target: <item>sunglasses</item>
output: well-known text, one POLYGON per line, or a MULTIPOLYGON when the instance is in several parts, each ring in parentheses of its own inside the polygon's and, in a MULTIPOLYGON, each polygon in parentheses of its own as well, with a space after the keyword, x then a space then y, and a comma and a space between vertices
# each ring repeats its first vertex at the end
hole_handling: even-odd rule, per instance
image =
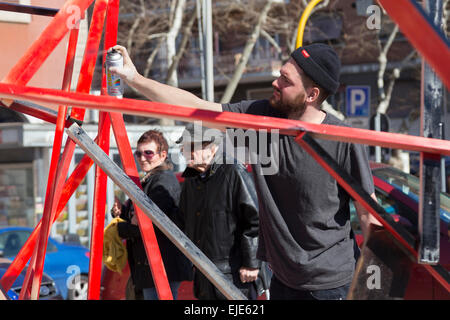
POLYGON ((146 150, 142 152, 140 151, 135 151, 134 154, 138 159, 143 155, 144 155, 144 157, 151 159, 152 157, 156 155, 156 153, 154 151, 150 150, 146 150))

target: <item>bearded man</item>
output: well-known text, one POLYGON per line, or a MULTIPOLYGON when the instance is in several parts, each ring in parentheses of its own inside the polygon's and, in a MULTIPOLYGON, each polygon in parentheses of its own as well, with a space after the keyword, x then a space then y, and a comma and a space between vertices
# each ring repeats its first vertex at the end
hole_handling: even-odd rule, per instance
MULTIPOLYGON (((259 205, 260 225, 257 258, 268 262, 273 273, 270 289, 271 299, 297 299, 302 300, 345 299, 353 276, 356 261, 359 253, 350 224, 349 194, 341 188, 334 178, 304 150, 297 144, 293 136, 277 135, 277 141, 269 140, 278 147, 278 171, 272 174, 262 174, 261 163, 252 164, 259 205)), ((322 102, 331 94, 335 94, 339 86, 340 62, 335 50, 324 44, 312 44, 295 50, 280 70, 280 76, 272 82, 273 94, 268 100, 246 101, 230 104, 220 104, 203 100, 186 91, 165 85, 142 76, 137 72, 125 49, 120 46, 113 47, 124 55, 124 68, 110 68, 113 73, 119 74, 125 81, 152 101, 216 111, 225 111, 299 120, 311 123, 345 126, 344 122, 320 109, 322 102)), ((369 166, 366 148, 358 144, 336 141, 321 140, 317 141, 343 169, 344 168, 375 200, 373 181, 369 166)), ((354 202, 364 236, 366 237, 370 223, 381 225, 360 203, 354 202)))

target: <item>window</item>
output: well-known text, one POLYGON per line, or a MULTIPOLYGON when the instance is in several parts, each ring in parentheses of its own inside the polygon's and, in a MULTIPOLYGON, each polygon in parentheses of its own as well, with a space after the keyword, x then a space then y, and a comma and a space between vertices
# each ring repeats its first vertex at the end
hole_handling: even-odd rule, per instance
POLYGON ((312 17, 310 22, 308 24, 308 28, 305 29, 304 38, 304 42, 311 43, 323 41, 336 40, 340 38, 343 25, 342 17, 337 14, 333 13, 321 14, 317 13, 316 16, 312 17))
POLYGON ((12 257, 16 256, 28 238, 31 232, 25 231, 11 231, 9 232, 5 232, 0 234, 0 256, 8 257, 12 257))
MULTIPOLYGON (((30 23, 31 21, 31 15, 29 14, 19 13, 7 11, 4 11, 0 10, 0 22, 7 22, 26 23, 30 23)), ((3 2, 17 4, 26 5, 30 5, 30 0, 3 0, 3 2)))
POLYGON ((356 8, 357 14, 359 16, 364 16, 362 17, 368 16, 367 9, 370 6, 374 4, 373 1, 374 0, 357 0, 355 4, 354 4, 356 8))
POLYGON ((0 225, 23 226, 31 227, 35 225, 35 213, 34 190, 33 163, 24 163, 22 164, 0 164, 0 225))
MULTIPOLYGON (((391 196, 376 188, 375 192, 376 194, 378 204, 385 210, 385 212, 394 217, 394 220, 399 223, 405 228, 412 234, 415 235, 417 232, 417 214, 410 208, 406 205, 400 201, 391 196)), ((353 200, 350 200, 350 216, 351 226, 353 230, 356 234, 361 234, 362 232, 359 221, 354 204, 353 200)))
POLYGON ((51 242, 49 239, 47 243, 47 248, 46 253, 48 253, 57 252, 58 250, 56 246, 52 243, 51 242))
MULTIPOLYGON (((0 257, 5 257, 9 258, 17 255, 29 237, 32 231, 24 230, 16 230, 14 231, 8 231, 0 234, 0 257)), ((46 253, 54 252, 58 251, 56 246, 48 240, 46 253)))

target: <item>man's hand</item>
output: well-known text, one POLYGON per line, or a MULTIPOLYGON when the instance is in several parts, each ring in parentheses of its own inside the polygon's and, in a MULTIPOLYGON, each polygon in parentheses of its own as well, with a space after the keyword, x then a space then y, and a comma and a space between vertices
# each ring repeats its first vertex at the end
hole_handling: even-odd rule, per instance
MULTIPOLYGON (((364 239, 367 239, 369 234, 369 228, 370 224, 373 224, 378 226, 382 226, 382 224, 363 207, 363 205, 356 201, 354 203, 359 220, 364 239)), ((371 196, 378 203, 375 193, 371 194, 371 196)))
POLYGON ((137 77, 138 73, 125 47, 118 45, 117 45, 107 50, 109 52, 113 49, 121 53, 123 57, 123 67, 110 67, 109 69, 113 75, 118 75, 125 81, 130 85, 131 85, 132 81, 137 77))
POLYGON ((241 267, 239 270, 240 279, 243 283, 255 281, 257 278, 259 271, 259 269, 257 268, 253 268, 241 267))
POLYGON ((136 225, 138 225, 137 213, 135 212, 132 217, 131 220, 131 224, 136 225))

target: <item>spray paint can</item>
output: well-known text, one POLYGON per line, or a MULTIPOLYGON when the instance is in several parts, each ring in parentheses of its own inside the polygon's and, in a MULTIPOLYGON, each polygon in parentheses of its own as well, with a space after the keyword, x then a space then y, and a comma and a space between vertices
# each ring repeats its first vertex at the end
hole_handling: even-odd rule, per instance
POLYGON ((106 75, 107 91, 108 95, 119 97, 122 97, 124 92, 123 80, 117 75, 113 75, 109 70, 110 67, 123 67, 123 58, 120 52, 113 49, 107 53, 105 61, 106 75))

